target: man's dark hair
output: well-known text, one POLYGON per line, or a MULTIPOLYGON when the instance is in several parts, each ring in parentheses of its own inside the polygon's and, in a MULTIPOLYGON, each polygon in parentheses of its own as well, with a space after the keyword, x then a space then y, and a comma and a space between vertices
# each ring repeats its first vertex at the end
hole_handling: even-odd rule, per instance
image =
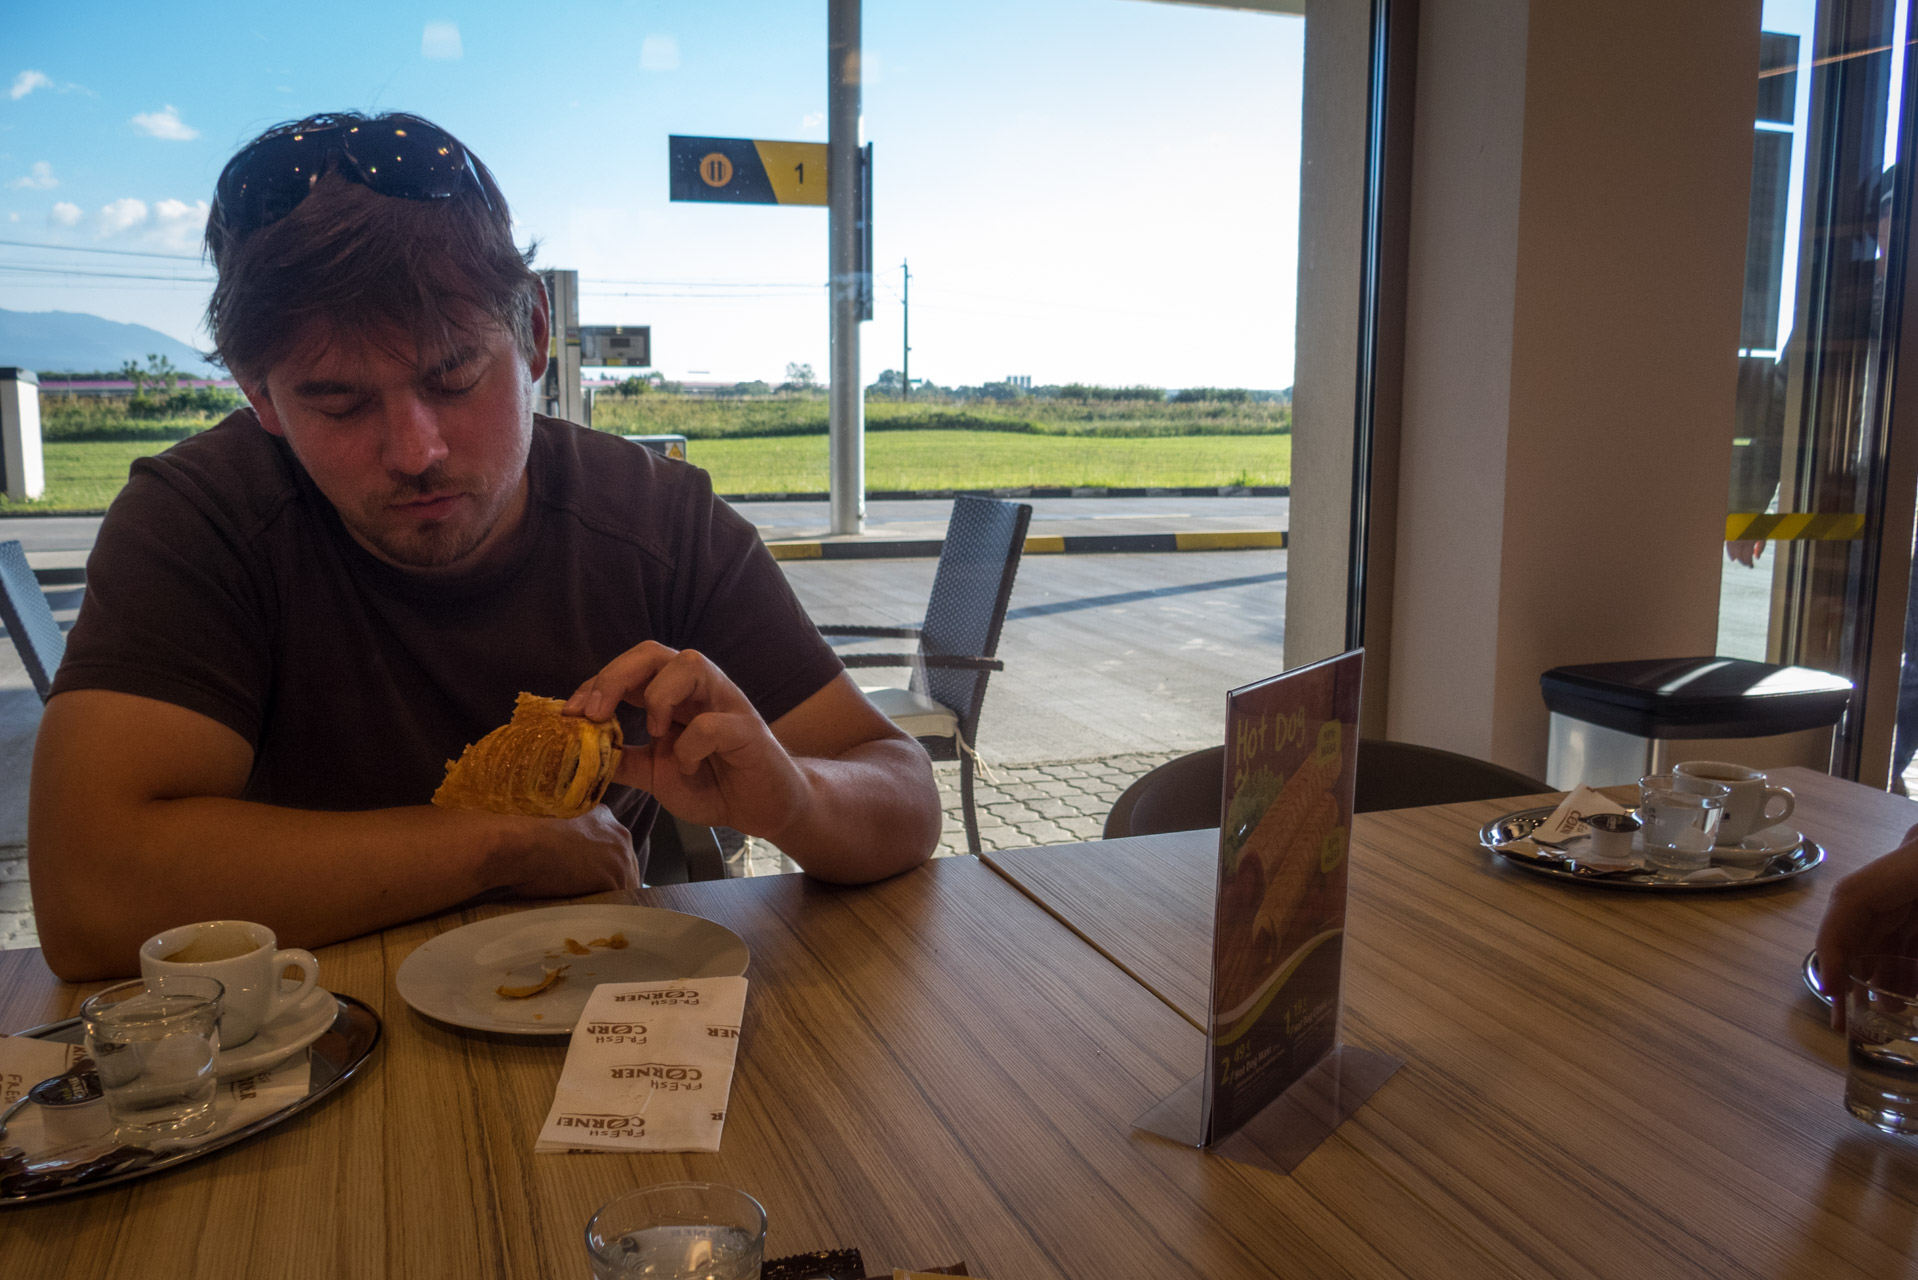
MULTIPOLYGON (((446 199, 419 199, 384 195, 335 171, 324 174, 288 213, 255 231, 223 225, 218 205, 208 223, 206 247, 218 277, 206 314, 216 357, 243 382, 263 380, 319 320, 338 333, 375 334, 380 328, 396 328, 421 345, 458 346, 481 326, 495 323, 506 329, 529 360, 534 356, 532 318, 540 281, 530 268, 534 250, 516 248, 507 204, 489 170, 468 152, 473 178, 485 193, 467 186, 446 199)), ((286 131, 324 124, 384 123, 396 117, 333 113, 268 130, 240 153, 286 131)))

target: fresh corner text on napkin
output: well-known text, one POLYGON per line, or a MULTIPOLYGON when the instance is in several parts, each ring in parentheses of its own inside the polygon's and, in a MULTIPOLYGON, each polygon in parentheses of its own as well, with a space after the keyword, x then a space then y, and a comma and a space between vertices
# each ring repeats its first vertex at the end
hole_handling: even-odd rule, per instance
POLYGON ((740 976, 600 985, 594 989, 573 1032, 555 1098, 534 1150, 539 1153, 587 1151, 719 1151, 748 981, 740 976))

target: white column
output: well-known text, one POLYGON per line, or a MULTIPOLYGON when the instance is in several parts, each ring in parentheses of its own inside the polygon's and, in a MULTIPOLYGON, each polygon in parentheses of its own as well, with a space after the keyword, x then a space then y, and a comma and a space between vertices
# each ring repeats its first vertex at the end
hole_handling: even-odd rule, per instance
POLYGON ((33 370, 0 366, 0 461, 3 465, 5 492, 8 498, 17 501, 37 499, 44 493, 44 468, 40 424, 38 379, 33 370))

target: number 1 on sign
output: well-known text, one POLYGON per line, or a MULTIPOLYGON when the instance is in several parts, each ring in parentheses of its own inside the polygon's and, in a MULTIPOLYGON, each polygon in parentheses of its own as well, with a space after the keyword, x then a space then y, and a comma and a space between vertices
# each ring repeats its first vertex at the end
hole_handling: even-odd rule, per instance
POLYGON ((804 166, 803 162, 795 166, 798 181, 802 186, 804 182, 804 166))

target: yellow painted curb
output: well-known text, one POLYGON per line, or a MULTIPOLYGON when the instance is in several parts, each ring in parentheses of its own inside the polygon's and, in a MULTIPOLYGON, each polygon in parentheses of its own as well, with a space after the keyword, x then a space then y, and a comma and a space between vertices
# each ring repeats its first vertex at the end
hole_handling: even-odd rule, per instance
POLYGON ((1063 536, 1055 535, 1041 535, 1027 537, 1024 547, 1024 554, 1050 554, 1063 553, 1065 549, 1065 540, 1063 536))
POLYGON ((815 541, 799 541, 781 542, 775 541, 766 544, 776 561, 821 559, 823 554, 821 542, 815 541))
POLYGON ((1184 532, 1175 534, 1178 549, 1183 551, 1273 548, 1283 549, 1286 545, 1286 531, 1224 531, 1220 532, 1184 532))

